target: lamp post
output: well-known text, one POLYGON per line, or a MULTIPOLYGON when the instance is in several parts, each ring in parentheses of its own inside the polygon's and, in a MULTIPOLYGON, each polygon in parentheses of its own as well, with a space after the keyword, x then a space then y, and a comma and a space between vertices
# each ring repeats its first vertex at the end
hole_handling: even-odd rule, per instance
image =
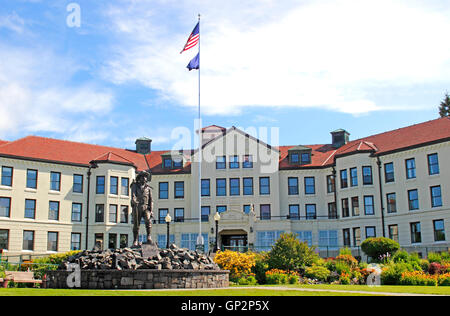
POLYGON ((170 223, 172 219, 169 213, 168 212, 165 218, 165 222, 167 223, 167 239, 166 248, 169 248, 170 238, 170 233, 169 229, 170 223))
POLYGON ((220 215, 217 211, 216 214, 215 213, 214 218, 216 226, 216 230, 215 245, 215 251, 216 253, 219 249, 218 248, 218 224, 220 219, 220 215))

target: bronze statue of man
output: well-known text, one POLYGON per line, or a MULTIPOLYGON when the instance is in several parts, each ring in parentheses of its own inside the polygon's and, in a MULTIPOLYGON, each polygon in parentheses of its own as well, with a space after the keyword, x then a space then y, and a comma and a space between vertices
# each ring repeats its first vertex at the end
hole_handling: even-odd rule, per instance
POLYGON ((151 226, 152 228, 151 219, 153 216, 153 202, 151 188, 148 183, 151 179, 151 173, 146 171, 140 171, 130 186, 131 188, 131 202, 133 221, 133 236, 134 238, 133 245, 136 246, 138 245, 139 228, 142 217, 144 217, 145 226, 147 234, 147 243, 152 243, 151 234, 151 226))

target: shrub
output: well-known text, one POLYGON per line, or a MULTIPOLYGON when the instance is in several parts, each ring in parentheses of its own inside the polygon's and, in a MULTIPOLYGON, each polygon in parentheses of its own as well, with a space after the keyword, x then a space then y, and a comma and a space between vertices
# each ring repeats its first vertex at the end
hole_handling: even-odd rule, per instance
POLYGON ((406 272, 413 272, 414 270, 410 264, 404 262, 400 262, 396 263, 392 262, 385 266, 381 275, 381 280, 384 285, 399 285, 402 277, 402 274, 406 272))
POLYGON ((244 277, 239 278, 237 282, 240 285, 256 285, 257 283, 257 281, 255 277, 251 275, 250 276, 244 277))
POLYGON ((265 273, 266 275, 266 280, 267 284, 288 284, 289 280, 289 275, 291 274, 287 271, 276 269, 271 269, 265 273))
POLYGON ((350 248, 346 247, 345 248, 341 248, 339 251, 339 256, 346 255, 352 256, 352 253, 350 248))
POLYGON ((315 265, 310 266, 312 267, 307 267, 305 270, 305 276, 311 279, 315 279, 321 281, 327 281, 330 275, 330 270, 323 266, 315 265))
POLYGON ((252 268, 251 270, 252 272, 255 276, 258 283, 259 284, 265 284, 266 282, 266 278, 265 273, 268 269, 267 258, 267 254, 265 253, 258 253, 260 254, 255 254, 255 264, 252 268))
MULTIPOLYGON (((29 265, 33 270, 35 274, 36 278, 43 278, 46 271, 51 270, 56 270, 60 264, 67 260, 70 257, 75 255, 82 251, 68 251, 70 252, 63 253, 53 254, 49 256, 38 258, 33 259, 32 264, 29 265)), ((23 268, 27 266, 22 266, 23 268)))
POLYGON ((230 280, 233 282, 238 282, 239 278, 244 277, 251 274, 251 270, 255 263, 255 254, 251 253, 241 253, 227 250, 225 251, 219 251, 214 258, 214 260, 222 269, 230 271, 230 280))
POLYGON ((399 243, 391 239, 383 237, 377 237, 375 238, 368 238, 361 243, 361 248, 365 254, 373 259, 374 261, 378 261, 380 257, 387 254, 394 255, 400 248, 399 243))
POLYGON ((270 269, 279 269, 291 271, 297 271, 302 270, 316 262, 319 257, 315 252, 313 247, 311 248, 304 242, 300 242, 297 238, 295 234, 289 233, 281 234, 281 235, 267 255, 267 262, 270 269))
POLYGON ((350 268, 354 268, 357 267, 358 263, 358 261, 350 254, 351 255, 345 254, 340 254, 337 258, 336 256, 336 261, 344 263, 350 267, 350 268))
POLYGON ((408 272, 409 271, 402 273, 401 277, 400 282, 399 284, 404 285, 425 286, 437 286, 438 284, 438 280, 437 276, 430 275, 425 273, 421 271, 416 271, 408 272))
POLYGON ((436 262, 432 262, 429 266, 428 271, 429 274, 434 275, 443 274, 446 272, 447 268, 447 267, 436 262))

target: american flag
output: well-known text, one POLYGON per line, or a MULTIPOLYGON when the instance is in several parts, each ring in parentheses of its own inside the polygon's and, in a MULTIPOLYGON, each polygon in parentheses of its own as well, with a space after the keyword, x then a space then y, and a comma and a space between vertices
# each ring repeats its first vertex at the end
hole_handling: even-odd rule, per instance
POLYGON ((180 54, 196 46, 199 41, 199 23, 197 23, 197 24, 189 37, 183 49, 180 53, 180 54))

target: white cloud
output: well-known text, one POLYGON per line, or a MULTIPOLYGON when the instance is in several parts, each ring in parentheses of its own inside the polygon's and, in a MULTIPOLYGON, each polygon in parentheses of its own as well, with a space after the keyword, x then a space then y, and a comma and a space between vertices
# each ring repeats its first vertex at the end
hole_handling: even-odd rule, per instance
POLYGON ((96 84, 88 83, 75 86, 70 81, 73 75, 82 68, 70 59, 57 56, 48 49, 41 48, 17 48, 6 45, 0 45, 0 137, 3 138, 32 133, 46 132, 72 136, 76 139, 95 140, 99 138, 99 134, 95 132, 95 125, 88 122, 94 118, 111 111, 114 103, 114 96, 110 91, 98 88, 96 84), (82 130, 85 135, 80 135, 82 130))
POLYGON ((239 113, 242 107, 260 106, 273 107, 313 107, 354 114, 390 109, 403 109, 395 104, 389 107, 379 105, 368 95, 372 88, 415 85, 436 82, 448 82, 450 42, 445 40, 450 24, 448 17, 450 8, 434 7, 423 1, 369 1, 353 0, 286 2, 282 5, 274 1, 231 1, 211 7, 201 0, 191 0, 177 6, 178 2, 150 2, 123 1, 120 9, 112 6, 108 12, 118 44, 111 49, 112 54, 103 71, 104 77, 117 84, 138 82, 158 91, 162 97, 185 106, 197 107, 197 74, 184 68, 197 51, 178 54, 195 23, 194 16, 187 17, 184 8, 193 7, 203 13, 201 34, 202 102, 204 111, 209 114, 239 113), (172 20, 193 21, 183 33, 173 32, 170 27, 172 20), (157 15, 164 12, 164 4, 177 9, 178 15, 162 20, 157 15))
POLYGON ((24 30, 25 25, 25 21, 15 12, 12 12, 11 14, 0 16, 0 29, 5 28, 13 31, 17 33, 22 33, 24 30))

